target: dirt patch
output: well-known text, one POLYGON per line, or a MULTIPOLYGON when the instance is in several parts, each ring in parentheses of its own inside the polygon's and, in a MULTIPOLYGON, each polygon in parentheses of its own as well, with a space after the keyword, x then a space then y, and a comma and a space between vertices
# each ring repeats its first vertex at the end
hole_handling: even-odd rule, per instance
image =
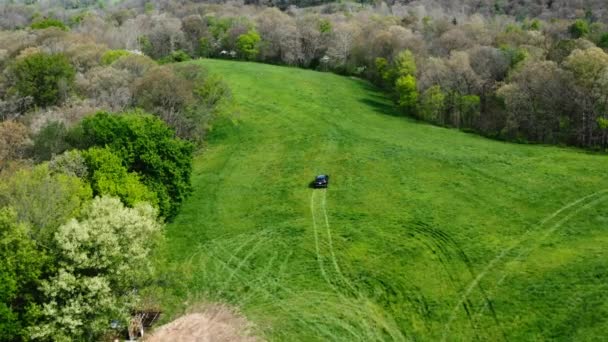
POLYGON ((169 323, 155 329, 153 333, 145 338, 144 341, 151 342, 179 341, 184 342, 257 342, 262 340, 253 336, 252 329, 252 325, 243 317, 224 305, 210 305, 185 315, 169 323))

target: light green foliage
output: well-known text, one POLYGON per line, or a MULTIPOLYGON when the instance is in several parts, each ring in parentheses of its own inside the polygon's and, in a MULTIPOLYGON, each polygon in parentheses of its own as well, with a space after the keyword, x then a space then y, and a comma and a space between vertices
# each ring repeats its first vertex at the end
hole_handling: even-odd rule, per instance
POLYGON ((323 34, 330 34, 332 31, 333 27, 331 21, 325 19, 321 19, 320 21, 319 19, 319 32, 321 32, 323 34))
POLYGON ((132 53, 126 50, 123 50, 119 49, 117 50, 109 50, 105 52, 104 53, 101 57, 101 64, 106 65, 110 65, 122 57, 131 55, 132 53))
POLYGON ((191 143, 175 137, 175 132, 159 119, 151 115, 140 112, 130 112, 117 115, 101 112, 83 120, 79 129, 82 135, 80 139, 84 148, 95 147, 108 147, 121 158, 122 164, 126 166, 129 172, 135 172, 141 177, 141 181, 151 190, 156 193, 159 203, 160 212, 163 217, 170 218, 175 215, 182 202, 190 192, 190 176, 192 168, 192 157, 193 147, 191 143))
POLYGON ((60 227, 54 237, 56 247, 55 254, 58 264, 58 272, 48 280, 43 281, 42 290, 46 300, 41 311, 41 322, 31 328, 32 337, 45 340, 51 338, 56 341, 95 340, 99 338, 101 333, 107 331, 111 320, 118 319, 126 326, 126 320, 134 306, 137 295, 135 291, 148 279, 151 273, 151 265, 149 254, 159 240, 161 228, 157 222, 155 209, 148 205, 139 205, 132 209, 124 207, 119 199, 103 197, 95 198, 79 219, 74 219, 60 227))
POLYGON ((442 90, 440 86, 433 86, 428 89, 422 94, 420 102, 418 114, 421 119, 431 122, 436 123, 441 123, 443 113, 445 110, 445 95, 442 90))
POLYGON ((415 76, 417 71, 416 63, 414 56, 410 50, 404 50, 397 56, 394 63, 395 65, 395 71, 398 77, 410 75, 415 76))
POLYGON ((18 222, 16 214, 11 208, 0 208, 0 341, 16 341, 26 338, 26 333, 24 329, 31 318, 35 298, 38 286, 38 279, 42 272, 46 257, 36 250, 35 243, 29 237, 29 231, 26 225, 18 222))
POLYGON ((393 78, 392 75, 392 70, 387 59, 381 57, 377 57, 375 60, 375 66, 377 71, 380 76, 381 79, 385 82, 391 82, 389 81, 393 78))
POLYGON ((166 232, 169 255, 163 262, 172 291, 167 290, 164 305, 166 315, 183 313, 184 302, 198 296, 237 305, 268 341, 473 341, 522 341, 537 340, 598 341, 608 336, 608 307, 606 303, 606 283, 608 197, 605 156, 564 148, 503 143, 398 117, 391 101, 365 81, 323 73, 268 65, 204 59, 198 63, 225 78, 242 110, 237 126, 226 120, 215 124, 204 153, 196 157, 192 180, 194 191, 166 232), (319 172, 331 175, 330 189, 313 191, 305 185, 319 172))
POLYGON ((243 34, 238 37, 236 45, 239 53, 241 57, 247 60, 254 60, 258 56, 259 52, 259 46, 261 39, 259 34, 254 30, 249 30, 247 33, 243 34))
POLYGON ((565 68, 573 72, 580 84, 591 90, 596 87, 608 87, 608 54, 599 48, 588 48, 590 49, 582 50, 578 49, 573 51, 571 55, 565 60, 564 64, 565 68))
POLYGON ((18 59, 11 68, 11 72, 15 79, 14 89, 22 96, 31 96, 35 104, 41 106, 54 105, 63 99, 72 88, 75 74, 75 70, 64 55, 60 54, 35 53, 26 57, 18 59))
POLYGON ((474 119, 479 116, 480 106, 480 100, 479 96, 475 95, 464 95, 459 97, 457 101, 459 120, 459 125, 463 125, 471 127, 474 119))
POLYGON ((44 29, 52 27, 57 28, 63 31, 67 31, 68 29, 66 25, 61 21, 53 18, 43 18, 45 19, 38 20, 32 23, 31 26, 32 29, 44 29))
POLYGON ((408 115, 415 115, 416 107, 418 99, 418 93, 416 80, 414 76, 410 75, 401 76, 396 80, 395 85, 395 89, 397 93, 398 97, 398 104, 404 111, 408 115))
POLYGON ((174 63, 182 62, 187 61, 191 59, 190 55, 186 52, 182 50, 175 50, 177 51, 173 51, 166 56, 158 60, 161 64, 174 63))
POLYGON ((587 20, 582 19, 578 19, 571 25, 570 30, 570 32, 574 38, 579 38, 584 37, 589 34, 590 30, 589 23, 587 20))
POLYGON ((21 169, 6 179, 0 182, 0 206, 11 206, 16 210, 19 220, 31 224, 33 237, 38 241, 44 244, 49 242, 49 238, 57 227, 65 222, 70 218, 78 215, 83 204, 92 197, 90 186, 76 177, 72 177, 65 174, 50 172, 47 164, 42 164, 30 169, 21 169))
POLYGON ((145 202, 155 206, 159 205, 155 194, 140 182, 139 176, 133 172, 128 172, 125 166, 123 166, 121 158, 116 155, 108 148, 102 148, 94 147, 82 153, 89 174, 87 178, 93 191, 93 196, 100 196, 105 195, 118 197, 127 206, 132 207, 138 203, 145 202))

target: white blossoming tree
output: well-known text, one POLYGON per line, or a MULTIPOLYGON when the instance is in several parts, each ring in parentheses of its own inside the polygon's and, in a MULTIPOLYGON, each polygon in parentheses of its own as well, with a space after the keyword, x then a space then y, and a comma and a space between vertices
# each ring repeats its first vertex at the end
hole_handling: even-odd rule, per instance
POLYGON ((31 337, 35 339, 52 339, 57 341, 78 339, 93 340, 108 329, 112 320, 126 320, 137 299, 137 288, 151 275, 152 271, 149 254, 161 237, 161 226, 156 220, 157 214, 149 204, 140 204, 128 209, 117 198, 103 197, 94 199, 79 220, 73 219, 59 228, 55 235, 55 244, 58 269, 54 276, 43 282, 42 290, 47 299, 41 310, 42 323, 32 329, 31 337))

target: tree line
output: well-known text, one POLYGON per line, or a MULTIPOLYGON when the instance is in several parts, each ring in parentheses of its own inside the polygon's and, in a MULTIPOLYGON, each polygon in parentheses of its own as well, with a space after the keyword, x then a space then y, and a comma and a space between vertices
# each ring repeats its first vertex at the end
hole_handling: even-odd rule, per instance
MULTIPOLYGON (((435 124, 463 129, 500 139, 523 142, 573 145, 593 149, 605 149, 607 145, 608 114, 606 110, 608 29, 601 6, 591 2, 587 7, 578 7, 561 2, 524 2, 525 6, 508 1, 492 7, 491 2, 479 2, 479 11, 488 15, 470 14, 473 3, 464 1, 460 12, 455 6, 438 2, 363 5, 354 3, 333 3, 310 8, 289 7, 282 11, 275 7, 237 3, 212 4, 186 1, 177 3, 164 1, 148 2, 125 1, 105 8, 90 7, 57 11, 55 17, 32 16, 20 24, 31 29, 3 32, 4 59, 9 61, 33 41, 31 30, 37 27, 47 27, 45 35, 78 35, 90 39, 89 43, 74 42, 69 52, 84 65, 101 45, 120 51, 137 51, 159 62, 181 61, 201 57, 238 59, 302 67, 364 77, 385 89, 406 114, 435 124), (399 70, 406 54, 411 70, 399 70), (527 9, 524 15, 516 6, 527 9), (562 16, 564 8, 572 9, 562 16)), ((119 108, 134 100, 151 110, 174 105, 183 108, 188 96, 149 102, 158 97, 152 92, 142 92, 124 85, 131 83, 124 74, 113 69, 88 70, 90 76, 77 71, 77 83, 93 97, 111 99, 111 105, 119 108), (109 92, 97 88, 110 80, 118 84, 109 92)), ((4 107, 22 108, 27 100, 4 96, 4 107)), ((187 123, 174 123, 179 132, 192 130, 187 123)), ((164 76, 158 71, 156 77, 149 76, 143 87, 164 76)), ((164 109, 164 116, 176 119, 171 109, 164 109)), ((52 43, 44 49, 55 49, 52 43)))

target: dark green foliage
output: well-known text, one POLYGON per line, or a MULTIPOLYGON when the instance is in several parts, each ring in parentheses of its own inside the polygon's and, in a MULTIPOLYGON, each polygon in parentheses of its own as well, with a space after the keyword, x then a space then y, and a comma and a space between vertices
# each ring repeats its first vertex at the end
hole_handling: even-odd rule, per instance
POLYGON ((33 139, 33 145, 31 149, 31 156, 37 161, 46 161, 51 159, 55 155, 60 154, 66 150, 68 146, 65 142, 65 138, 67 134, 67 129, 62 122, 53 121, 44 126, 33 139))
POLYGON ((600 41, 598 42, 598 46, 605 49, 608 49, 608 33, 604 33, 600 38, 600 41))
POLYGON ((129 172, 135 172, 139 174, 143 183, 157 195, 161 215, 168 218, 173 217, 191 190, 190 185, 190 176, 192 168, 192 160, 193 144, 175 137, 175 133, 163 121, 152 115, 141 112, 130 112, 118 115, 100 112, 95 115, 84 119, 80 126, 80 131, 82 143, 85 147, 109 147, 115 154, 119 156, 129 172))
POLYGON ((28 235, 28 229, 24 224, 18 223, 16 214, 11 208, 0 208, 0 341, 12 341, 25 339, 25 329, 32 318, 32 311, 36 308, 33 306, 38 290, 38 279, 42 273, 42 268, 46 259, 43 254, 37 251, 34 241, 28 235))
POLYGON ((526 51, 524 49, 505 45, 506 46, 501 46, 500 49, 506 57, 509 62, 511 68, 515 67, 526 59, 528 55, 526 51))
POLYGON ((59 20, 52 18, 47 18, 39 20, 31 24, 31 28, 34 29, 44 29, 52 27, 54 27, 64 31, 67 31, 67 27, 64 23, 59 20))
POLYGON ((65 56, 61 54, 55 54, 37 53, 17 60, 12 67, 12 73, 15 79, 14 89, 22 96, 31 96, 37 106, 45 106, 57 104, 69 91, 72 87, 74 81, 75 71, 73 67, 65 56))
POLYGON ((94 147, 86 151, 82 152, 88 171, 88 179, 92 189, 94 196, 108 195, 118 197, 126 205, 131 207, 140 202, 146 202, 156 207, 158 201, 155 194, 139 181, 139 176, 133 172, 128 172, 126 167, 122 163, 121 158, 113 153, 110 149, 104 148, 94 147))
POLYGON ((586 36, 590 31, 589 23, 587 20, 579 19, 578 19, 571 25, 569 30, 571 34, 574 38, 578 38, 586 36))

